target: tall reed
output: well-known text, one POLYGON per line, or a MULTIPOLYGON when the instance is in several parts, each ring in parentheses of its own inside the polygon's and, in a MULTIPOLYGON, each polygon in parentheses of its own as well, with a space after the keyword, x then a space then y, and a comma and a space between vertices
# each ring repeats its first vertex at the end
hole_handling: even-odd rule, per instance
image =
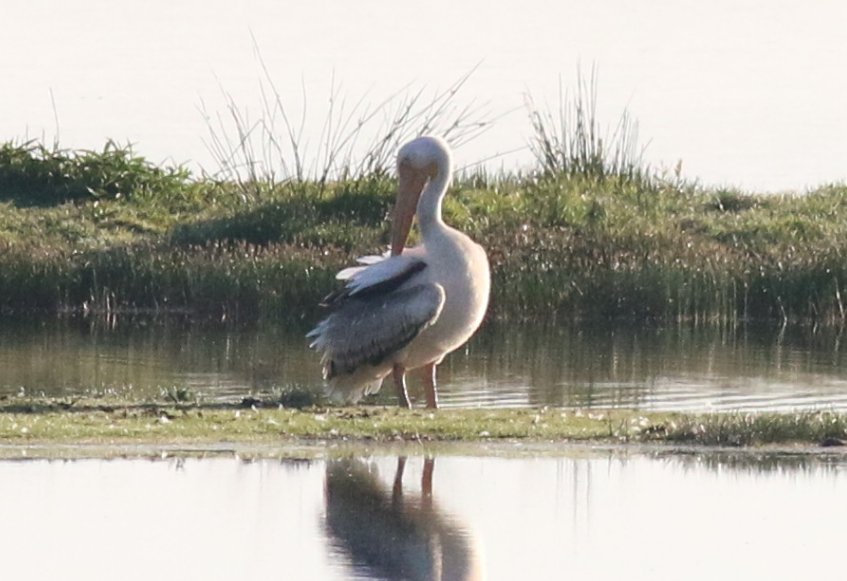
POLYGON ((537 168, 545 175, 603 179, 610 177, 634 179, 647 177, 642 162, 642 151, 637 146, 637 125, 625 110, 611 134, 603 130, 597 116, 597 76, 593 67, 588 79, 584 78, 580 70, 577 74, 576 89, 572 95, 563 89, 560 82, 558 108, 554 110, 539 108, 530 95, 526 97, 526 104, 533 133, 529 141, 529 146, 535 157, 537 168))
POLYGON ((269 183, 311 184, 309 191, 323 193, 327 184, 332 181, 359 180, 385 176, 393 169, 395 153, 403 143, 413 137, 427 133, 439 134, 456 146, 475 138, 488 129, 492 122, 481 108, 472 101, 464 106, 457 104, 457 97, 475 69, 462 76, 446 89, 433 93, 408 85, 373 103, 368 103, 366 94, 352 100, 345 96, 342 85, 332 78, 320 130, 306 126, 308 107, 305 86, 295 90, 278 84, 259 55, 262 74, 260 83, 261 111, 258 119, 251 119, 247 111, 223 90, 227 113, 214 115, 202 108, 210 134, 206 145, 218 166, 212 176, 239 184, 246 195, 255 196, 258 184, 269 183), (292 93, 300 93, 300 119, 293 119, 292 93), (311 146, 306 135, 318 135, 316 146, 311 146))

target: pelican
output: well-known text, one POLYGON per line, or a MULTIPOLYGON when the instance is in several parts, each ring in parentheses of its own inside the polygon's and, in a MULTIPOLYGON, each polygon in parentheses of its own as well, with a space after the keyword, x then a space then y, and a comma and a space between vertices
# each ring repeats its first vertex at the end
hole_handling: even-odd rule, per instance
POLYGON ((447 143, 439 137, 423 136, 406 143, 399 151, 397 164, 399 180, 390 236, 390 255, 360 257, 361 266, 345 268, 336 277, 347 282, 345 287, 329 296, 325 302, 333 311, 307 335, 313 339, 311 345, 321 354, 323 371, 328 393, 336 399, 351 403, 379 390, 385 377, 392 374, 401 407, 411 407, 406 384, 406 371, 418 370, 423 378, 427 408, 437 408, 436 367, 446 356, 466 342, 481 324, 487 307, 490 289, 490 270, 485 250, 466 235, 445 224, 442 218, 442 202, 452 179, 451 153, 447 143), (404 248, 416 215, 422 243, 410 248, 404 248))

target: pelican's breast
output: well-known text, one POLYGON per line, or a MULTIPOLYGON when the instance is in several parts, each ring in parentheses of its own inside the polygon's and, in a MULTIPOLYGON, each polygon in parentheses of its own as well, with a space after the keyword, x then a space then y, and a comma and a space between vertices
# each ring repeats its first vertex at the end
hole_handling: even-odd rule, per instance
POLYGON ((437 321, 422 332, 406 350, 404 364, 410 369, 434 362, 440 362, 445 355, 461 346, 471 337, 483 320, 488 304, 490 289, 490 274, 488 260, 484 249, 462 233, 451 229, 448 241, 438 243, 436 253, 428 246, 426 254, 438 256, 438 260, 430 261, 428 271, 430 281, 439 285, 444 289, 445 299, 442 311, 437 321))

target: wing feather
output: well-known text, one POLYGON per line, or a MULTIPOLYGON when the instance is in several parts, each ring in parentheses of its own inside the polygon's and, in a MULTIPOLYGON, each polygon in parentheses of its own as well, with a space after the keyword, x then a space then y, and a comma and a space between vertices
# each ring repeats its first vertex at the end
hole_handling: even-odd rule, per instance
POLYGON ((368 265, 347 268, 338 273, 336 278, 347 281, 345 287, 328 295, 323 301, 324 305, 331 306, 349 297, 368 294, 386 294, 398 288, 427 267, 426 262, 412 255, 399 255, 390 257, 365 257, 359 260, 369 260, 368 265), (368 259, 380 259, 372 262, 368 259))
POLYGON ((443 306, 445 297, 444 290, 439 284, 424 283, 393 290, 393 292, 348 294, 343 301, 337 302, 337 309, 320 323, 308 336, 314 339, 310 346, 321 352, 325 379, 330 380, 340 375, 351 374, 363 365, 376 366, 408 345, 419 333, 437 320, 443 306))

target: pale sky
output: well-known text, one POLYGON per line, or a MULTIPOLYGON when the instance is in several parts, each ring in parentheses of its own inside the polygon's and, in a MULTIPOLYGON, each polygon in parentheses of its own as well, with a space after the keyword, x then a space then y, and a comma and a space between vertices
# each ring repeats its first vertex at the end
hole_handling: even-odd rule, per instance
POLYGON ((157 162, 166 159, 210 167, 213 163, 204 141, 210 134, 202 113, 227 116, 224 90, 253 121, 262 118, 260 84, 263 74, 254 50, 254 41, 290 114, 299 122, 305 100, 305 135, 312 151, 317 151, 333 78, 340 97, 373 105, 407 86, 434 94, 478 66, 455 101, 460 106, 476 103, 494 123, 492 130, 458 150, 459 165, 471 164, 502 152, 520 150, 495 161, 508 169, 530 163, 524 95, 531 94, 538 106, 557 107, 559 86, 573 93, 577 68, 598 70, 599 121, 611 131, 625 108, 637 122, 647 161, 655 167, 673 167, 681 158, 684 175, 711 185, 731 185, 760 190, 796 189, 847 178, 847 122, 842 97, 847 91, 847 35, 843 35, 847 4, 833 0, 808 3, 760 0, 604 2, 462 2, 434 0, 425 5, 375 0, 356 2, 315 2, 159 0, 133 4, 96 0, 15 0, 5 3, 0 31, 0 139, 53 138, 58 131, 62 146, 76 148, 101 148, 107 138, 135 142, 137 151, 157 162))

